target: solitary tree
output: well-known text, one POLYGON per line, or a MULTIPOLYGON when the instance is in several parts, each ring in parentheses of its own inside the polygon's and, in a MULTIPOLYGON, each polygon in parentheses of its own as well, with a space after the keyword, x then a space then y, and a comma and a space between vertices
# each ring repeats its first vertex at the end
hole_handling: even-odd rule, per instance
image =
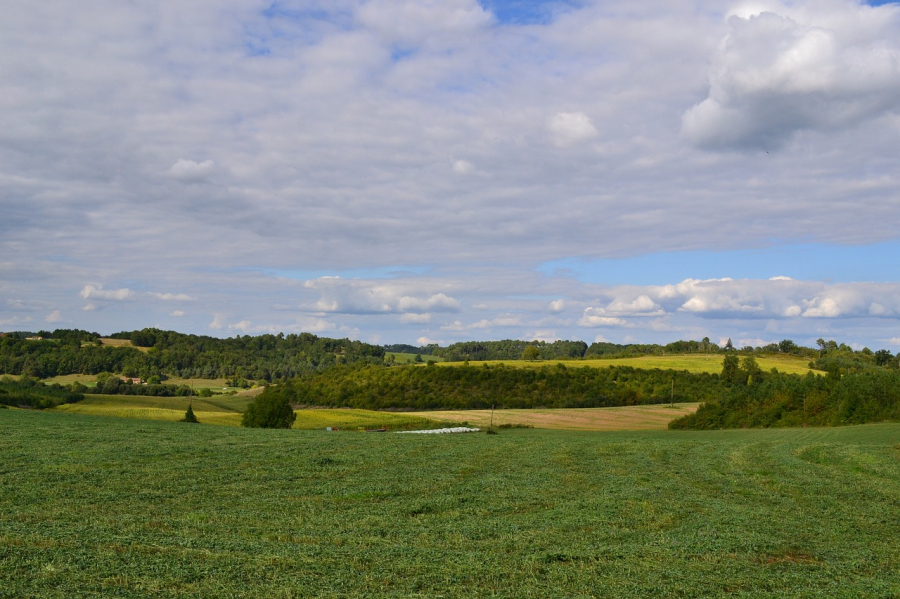
POLYGON ((523 353, 523 359, 529 361, 536 360, 540 358, 540 353, 537 347, 533 345, 529 345, 524 348, 523 353))
POLYGON ((191 402, 186 412, 184 417, 179 421, 190 423, 199 423, 199 421, 196 417, 192 409, 192 402, 191 402))

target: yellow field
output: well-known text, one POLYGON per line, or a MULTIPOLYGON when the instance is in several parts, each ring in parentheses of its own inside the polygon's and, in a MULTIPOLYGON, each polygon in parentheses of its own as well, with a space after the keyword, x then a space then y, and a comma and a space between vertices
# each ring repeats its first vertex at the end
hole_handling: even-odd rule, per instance
MULTIPOLYGON (((469 362, 470 365, 503 365, 521 368, 535 368, 562 363, 571 368, 587 367, 602 368, 612 366, 627 366, 644 369, 664 369, 685 370, 696 373, 720 373, 722 369, 723 355, 695 355, 647 356, 632 358, 609 359, 561 360, 535 361, 513 360, 504 360, 477 362, 469 362)), ((774 368, 783 373, 804 375, 810 371, 808 359, 795 356, 764 356, 755 358, 762 371, 768 371, 774 368)), ((461 366, 465 362, 444 362, 440 366, 461 366)))
MULTIPOLYGON (((129 396, 107 396, 89 395, 81 402, 59 405, 53 410, 73 413, 125 418, 172 421, 182 420, 190 402, 188 398, 129 396)), ((323 429, 327 427, 355 430, 359 429, 427 427, 435 424, 433 417, 399 413, 352 409, 298 409, 293 429, 323 429)), ((193 398, 192 409, 200 423, 239 427, 243 411, 251 399, 247 397, 231 396, 231 397, 193 398)))
MULTIPOLYGON (((530 425, 536 428, 591 431, 635 430, 665 430, 670 421, 687 414, 693 413, 699 407, 700 403, 677 403, 673 406, 669 404, 599 408, 553 409, 521 409, 495 410, 493 414, 493 423, 495 427, 504 424, 530 425)), ((488 427, 491 420, 491 410, 459 410, 457 411, 433 411, 408 413, 412 415, 434 418, 438 420, 458 422, 466 422, 470 425, 480 427, 488 427)))

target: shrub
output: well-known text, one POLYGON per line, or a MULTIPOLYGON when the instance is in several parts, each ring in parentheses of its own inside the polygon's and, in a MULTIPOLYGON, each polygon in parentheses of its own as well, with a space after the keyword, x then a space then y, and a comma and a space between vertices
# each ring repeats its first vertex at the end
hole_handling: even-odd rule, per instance
POLYGON ((241 424, 245 427, 258 428, 291 428, 296 416, 287 397, 267 389, 248 405, 243 415, 241 424))

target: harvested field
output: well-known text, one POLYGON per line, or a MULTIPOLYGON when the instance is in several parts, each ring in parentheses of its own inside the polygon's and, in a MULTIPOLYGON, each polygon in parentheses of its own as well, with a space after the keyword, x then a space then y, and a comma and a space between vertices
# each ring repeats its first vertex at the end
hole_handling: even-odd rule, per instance
POLYGON ((146 353, 151 349, 147 347, 140 347, 133 345, 131 341, 127 339, 100 338, 100 344, 103 345, 115 347, 133 347, 138 350, 146 353))
MULTIPOLYGON (((670 421, 695 411, 700 403, 685 403, 602 408, 546 409, 521 409, 495 410, 493 414, 493 426, 508 424, 530 425, 536 428, 551 429, 592 431, 665 430, 670 421)), ((443 421, 466 422, 472 426, 487 427, 491 421, 491 410, 457 410, 455 411, 433 411, 413 412, 409 414, 443 421)))

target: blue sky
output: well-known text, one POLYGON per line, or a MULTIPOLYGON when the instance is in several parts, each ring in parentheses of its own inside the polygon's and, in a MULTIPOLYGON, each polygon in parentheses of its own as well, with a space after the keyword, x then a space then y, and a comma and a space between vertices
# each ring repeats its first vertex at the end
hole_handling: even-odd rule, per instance
POLYGON ((887 283, 900 280, 900 262, 891 258, 900 255, 900 242, 893 241, 859 246, 847 246, 820 244, 796 244, 774 245, 766 248, 723 251, 698 250, 644 255, 630 258, 586 259, 576 257, 545 263, 539 268, 542 273, 570 276, 584 283, 651 285, 661 280, 694 278, 711 279, 728 277, 743 279, 766 279, 783 276, 804 280, 817 280, 846 283, 859 282, 874 282, 887 283))
POLYGON ((569 339, 652 342, 704 337, 754 346, 790 338, 807 345, 824 336, 854 345, 900 350, 900 232, 900 4, 838 0, 647 3, 590 0, 547 2, 483 0, 199 0, 189 3, 152 0, 135 6, 101 0, 90 10, 53 0, 0 7, 0 243, 0 331, 72 327, 107 333, 150 326, 216 336, 302 331, 374 342, 443 343, 473 339, 569 339))

